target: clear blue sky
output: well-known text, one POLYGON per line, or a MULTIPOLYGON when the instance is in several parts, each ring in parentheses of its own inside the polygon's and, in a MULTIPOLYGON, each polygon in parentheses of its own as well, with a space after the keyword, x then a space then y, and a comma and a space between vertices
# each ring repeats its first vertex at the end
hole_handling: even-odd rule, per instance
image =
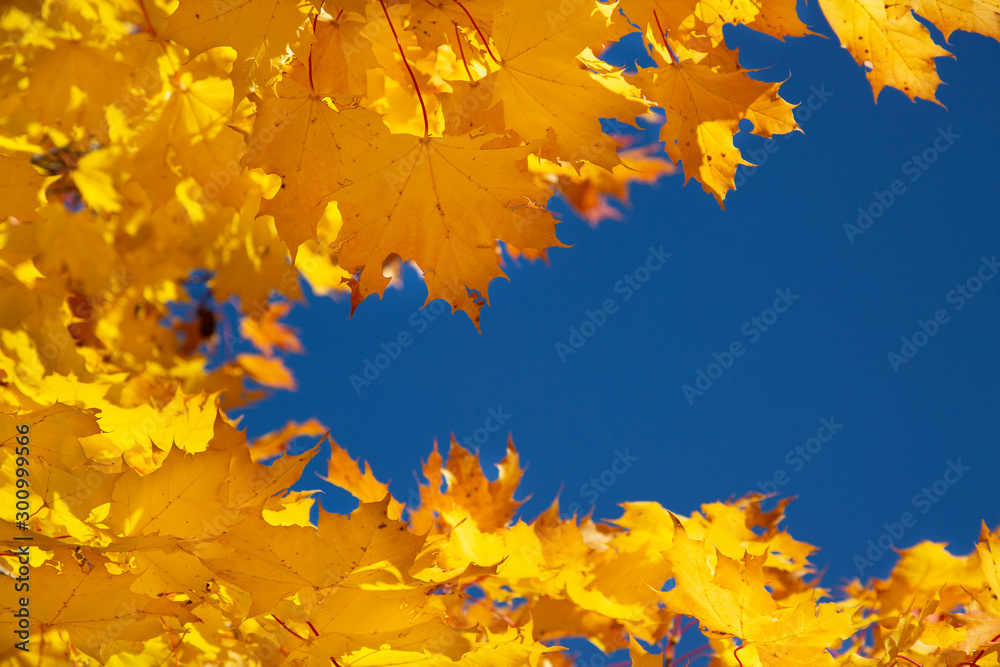
MULTIPOLYGON (((959 59, 939 59, 942 107, 887 90, 876 107, 862 71, 834 41, 816 37, 779 42, 732 31, 746 67, 772 65, 787 100, 806 101, 814 87, 833 93, 820 107, 799 117, 805 133, 777 138, 778 149, 727 199, 725 212, 696 183, 669 176, 656 187, 633 188, 633 207, 622 222, 603 223, 595 230, 565 212, 557 234, 573 248, 551 250, 551 263, 510 268, 510 281, 494 281, 480 336, 463 313, 427 319, 419 309, 427 292, 411 272, 403 289, 363 303, 350 321, 348 303, 313 296, 290 317, 309 353, 288 359, 301 387, 245 411, 251 437, 313 415, 329 425, 337 442, 369 463, 402 500, 416 487, 413 475, 437 438, 445 449, 449 435, 473 438, 495 410, 504 412, 502 428, 477 445, 488 466, 501 458, 509 431, 528 468, 522 488, 525 518, 534 518, 561 490, 563 507, 578 503, 599 517, 617 517, 616 503, 648 499, 687 515, 703 503, 742 495, 779 475, 781 495, 796 495, 785 524, 794 536, 822 548, 814 559, 831 587, 859 574, 854 560, 908 511, 916 522, 895 542, 904 547, 923 539, 950 542, 959 553, 973 550, 981 520, 1000 525, 996 470, 1000 460, 999 361, 1000 279, 976 282, 993 271, 982 259, 1000 258, 997 110, 1000 106, 1000 44, 981 36, 956 32, 950 49, 959 59), (359 396, 349 379, 403 331, 414 341, 359 396), (609 298, 616 307, 603 326, 563 363, 555 347, 609 298), (877 213, 875 191, 890 191, 894 180, 901 195, 851 244, 843 224, 857 222, 859 206, 877 213), (616 283, 645 265, 653 246, 673 255, 628 299, 616 283), (894 369, 887 356, 922 331, 919 320, 936 336, 917 335, 916 354, 894 369), (735 343, 744 352, 726 369, 708 366, 735 343), (698 370, 717 376, 702 394, 685 396, 684 384, 697 388, 698 370), (636 459, 605 488, 618 452, 636 459), (911 161, 930 148, 937 159, 924 170, 911 161)), ((326 467, 319 458, 299 488, 326 488, 324 507, 347 512, 355 503, 312 476, 326 467)), ((745 133, 736 140, 746 157, 765 142, 745 133)), ((814 5, 800 13, 812 26, 830 34, 814 5)), ((863 573, 884 576, 895 559, 889 555, 863 573)))

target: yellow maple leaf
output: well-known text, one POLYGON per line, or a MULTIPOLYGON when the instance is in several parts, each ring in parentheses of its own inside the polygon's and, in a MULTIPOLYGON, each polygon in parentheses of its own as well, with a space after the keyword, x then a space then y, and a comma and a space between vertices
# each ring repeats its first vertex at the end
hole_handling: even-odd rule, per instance
POLYGON ((887 4, 887 11, 890 15, 894 13, 907 13, 911 9, 931 22, 941 30, 946 40, 950 40, 952 33, 957 30, 979 33, 1000 40, 1000 3, 996 0, 913 0, 899 4, 887 4))
POLYGON ((233 96, 233 87, 230 82, 217 76, 198 78, 191 72, 185 72, 176 79, 167 79, 172 85, 163 93, 154 121, 142 124, 133 140, 140 152, 131 169, 133 178, 142 185, 156 205, 161 205, 174 196, 176 187, 184 178, 194 178, 200 186, 200 200, 203 206, 215 200, 237 209, 247 196, 248 183, 241 180, 238 170, 233 169, 235 155, 240 146, 240 134, 227 127, 233 96))
POLYGON ((672 39, 688 40, 685 33, 702 32, 711 38, 717 47, 723 40, 723 25, 728 24, 744 25, 782 40, 787 36, 803 36, 811 33, 798 17, 795 2, 788 0, 690 0, 682 2, 667 0, 621 0, 620 5, 630 19, 643 27, 656 25, 668 31, 672 39))
POLYGON ((859 64, 869 69, 867 74, 876 100, 886 86, 896 87, 914 101, 917 97, 936 102, 935 92, 941 81, 937 73, 934 58, 952 55, 932 42, 929 31, 907 11, 889 13, 883 0, 819 0, 819 5, 842 43, 859 64))
POLYGON ((212 538, 233 522, 236 508, 262 506, 270 496, 297 480, 306 464, 318 450, 317 446, 300 455, 284 456, 269 467, 252 462, 244 434, 227 424, 220 415, 215 420, 214 434, 207 447, 194 456, 178 448, 172 449, 159 467, 148 474, 140 475, 134 470, 126 471, 116 483, 106 524, 123 536, 142 535, 169 535, 181 540, 212 538))
POLYGON ((629 657, 632 663, 633 667, 662 667, 665 663, 665 656, 661 654, 653 654, 648 652, 638 643, 634 637, 629 637, 629 657))
MULTIPOLYGON (((364 590, 337 587, 312 605, 306 618, 310 626, 303 625, 304 635, 297 637, 282 632, 283 645, 289 650, 288 658, 301 664, 319 667, 322 663, 319 656, 334 656, 336 661, 346 667, 353 664, 387 667, 398 665, 430 667, 444 660, 457 662, 474 647, 476 637, 473 631, 456 629, 445 623, 438 608, 444 596, 429 596, 421 591, 407 590, 398 591, 364 590)), ((323 657, 322 661, 330 665, 330 658, 323 657)))
POLYGON ((663 554, 672 563, 676 587, 660 595, 668 610, 698 619, 704 631, 716 635, 736 637, 744 641, 739 650, 747 649, 749 656, 756 655, 761 665, 778 667, 782 665, 834 665, 834 659, 827 650, 852 635, 860 625, 853 620, 851 613, 832 603, 818 604, 809 600, 794 607, 781 607, 766 589, 762 568, 766 557, 747 554, 739 561, 718 553, 714 570, 707 564, 706 544, 689 538, 680 522, 675 519, 675 531, 671 548, 663 554))
POLYGON ((473 454, 457 443, 453 437, 446 463, 442 461, 436 442, 432 453, 424 467, 424 474, 428 482, 420 488, 421 508, 412 517, 417 530, 426 530, 430 526, 432 513, 439 513, 446 522, 454 527, 468 517, 472 518, 483 532, 490 532, 507 526, 522 503, 512 498, 524 472, 519 466, 520 459, 512 441, 508 442, 505 458, 497 465, 498 475, 496 480, 488 480, 483 473, 478 454, 473 454))
POLYGON ((592 3, 568 3, 555 10, 542 3, 531 0, 510 0, 494 23, 492 34, 500 69, 484 79, 484 84, 493 88, 493 103, 503 103, 506 124, 527 140, 544 139, 550 129, 554 132, 559 159, 572 163, 586 160, 610 170, 619 162, 616 153, 617 143, 602 131, 599 118, 614 118, 629 123, 649 109, 636 90, 615 70, 606 67, 604 71, 595 72, 575 60, 591 45, 598 42, 609 21, 615 5, 596 5, 592 3))
POLYGON ((1000 536, 991 532, 983 521, 977 549, 980 557, 982 570, 987 583, 997 596, 1000 597, 1000 536))
POLYGON ((289 44, 295 41, 299 29, 305 24, 307 15, 303 10, 303 4, 295 0, 183 0, 171 15, 166 29, 158 36, 158 40, 171 40, 187 48, 193 57, 213 47, 228 46, 236 50, 236 58, 231 75, 236 94, 234 105, 256 86, 270 78, 279 71, 274 62, 284 55, 289 44))
POLYGON ((238 354, 235 361, 236 365, 241 368, 256 382, 267 387, 295 390, 296 386, 294 378, 280 357, 269 358, 261 355, 245 354, 238 354))
POLYGON ((340 17, 333 21, 318 20, 315 27, 315 42, 311 47, 308 57, 311 75, 309 80, 318 94, 331 97, 336 103, 346 103, 366 97, 368 92, 368 72, 379 66, 371 47, 371 42, 364 37, 371 29, 366 21, 352 20, 349 15, 340 17))
MULTIPOLYGON (((180 603, 163 598, 158 599, 132 592, 130 587, 139 577, 135 574, 109 575, 105 567, 107 559, 95 553, 75 552, 68 548, 58 550, 54 560, 32 572, 30 617, 32 626, 67 631, 70 640, 77 649, 99 661, 102 643, 119 640, 138 642, 156 637, 163 633, 165 620, 170 618, 175 632, 185 623, 196 621, 197 617, 180 603)), ((10 649, 17 637, 11 629, 16 626, 14 614, 16 606, 13 596, 13 586, 8 586, 0 601, 3 611, 3 638, 0 642, 0 654, 10 649)))
POLYGON ((260 518, 247 517, 222 534, 209 546, 199 551, 202 561, 217 576, 249 593, 252 600, 249 614, 254 615, 272 608, 281 600, 306 587, 321 589, 333 587, 375 590, 400 590, 413 587, 415 583, 408 573, 425 539, 408 531, 406 525, 387 516, 388 498, 380 503, 364 503, 348 517, 321 512, 318 527, 272 526, 260 518))
POLYGON ((275 349, 297 353, 304 353, 304 348, 296 335, 295 330, 279 321, 291 311, 291 304, 286 302, 267 305, 261 313, 252 313, 240 320, 240 335, 252 342, 266 356, 273 356, 275 349))
POLYGON ((31 73, 28 89, 24 92, 23 103, 26 109, 34 113, 38 119, 65 132, 70 132, 74 123, 97 129, 105 118, 105 107, 120 97, 132 70, 126 63, 116 60, 114 52, 103 48, 101 44, 82 39, 77 35, 75 39, 55 38, 44 48, 31 49, 29 64, 31 73))
POLYGON ((20 220, 29 221, 38 220, 36 209, 44 203, 43 191, 45 187, 52 177, 45 177, 37 172, 27 157, 21 157, 0 155, 0 198, 5 204, 0 216, 11 216, 20 220))
POLYGON ((76 185, 84 201, 95 211, 102 214, 119 212, 122 208, 120 188, 115 184, 115 175, 120 168, 119 162, 122 154, 120 146, 89 152, 80 159, 76 169, 70 172, 70 177, 76 185))
POLYGON ((660 39, 654 40, 652 33, 647 32, 658 67, 641 70, 637 77, 638 85, 646 96, 665 110, 667 117, 660 134, 668 155, 675 162, 684 161, 685 182, 693 176, 700 181, 705 191, 713 194, 721 206, 726 193, 735 187, 734 181, 737 165, 751 165, 742 158, 733 141, 741 120, 749 120, 754 124, 753 133, 769 138, 774 134, 790 132, 799 129, 792 114, 794 106, 782 99, 778 92, 780 84, 758 81, 749 77, 747 70, 717 71, 706 65, 687 61, 677 61, 660 39))
POLYGON ((351 458, 348 452, 328 437, 331 448, 331 452, 327 475, 324 480, 347 491, 363 503, 372 503, 379 502, 388 496, 390 497, 387 513, 390 518, 397 519, 401 516, 403 505, 391 496, 388 485, 378 480, 374 475, 368 462, 364 462, 363 472, 358 461, 351 458))
POLYGON ((899 561, 886 581, 877 581, 873 584, 881 614, 902 614, 920 608, 925 600, 936 598, 943 609, 950 609, 960 604, 967 604, 970 600, 969 592, 981 586, 982 573, 978 559, 952 555, 941 543, 923 542, 910 548, 901 550, 899 561))
POLYGON ((260 214, 273 216, 280 237, 287 245, 294 261, 299 244, 316 237, 318 224, 328 205, 324 198, 340 187, 341 183, 354 180, 353 167, 350 175, 344 173, 346 166, 352 163, 361 152, 370 149, 372 140, 386 131, 378 115, 371 111, 360 109, 337 110, 310 89, 302 71, 299 67, 294 74, 284 78, 273 94, 263 90, 257 101, 257 108, 252 131, 246 134, 247 151, 243 158, 244 166, 258 167, 281 178, 281 185, 273 197, 261 203, 260 214))
POLYGON ((622 215, 608 203, 609 198, 614 197, 628 204, 628 185, 633 182, 646 183, 656 183, 662 175, 675 173, 676 167, 667 160, 654 154, 660 150, 652 145, 619 150, 620 163, 610 171, 589 162, 584 162, 578 169, 567 163, 558 163, 547 160, 529 159, 529 166, 533 172, 538 173, 551 182, 555 182, 559 189, 580 216, 593 226, 603 219, 618 219, 622 215))
POLYGON ((328 429, 316 419, 310 419, 302 423, 290 421, 280 429, 268 433, 254 440, 250 445, 251 458, 255 461, 265 460, 285 453, 291 441, 296 438, 307 435, 316 436, 328 433, 328 429))
POLYGON ((371 150, 359 155, 352 166, 350 182, 333 193, 344 221, 336 247, 341 266, 358 275, 360 297, 383 292, 391 280, 382 273, 383 262, 393 254, 417 263, 429 288, 427 302, 441 297, 466 312, 478 328, 480 307, 489 301, 488 286, 492 278, 505 276, 498 266, 496 240, 508 241, 519 248, 543 248, 562 245, 555 237, 555 219, 542 207, 551 192, 534 183, 529 173, 518 169, 517 162, 531 153, 531 147, 489 148, 492 137, 419 137, 411 135, 380 136, 371 150))
POLYGON ((0 412, 0 426, 6 435, 0 443, 0 450, 11 457, 17 445, 18 430, 14 427, 18 424, 26 425, 32 433, 32 456, 46 460, 51 465, 67 470, 79 467, 88 462, 87 452, 80 443, 80 438, 100 433, 101 430, 95 415, 96 410, 83 410, 57 402, 49 407, 18 415, 7 412, 0 412))

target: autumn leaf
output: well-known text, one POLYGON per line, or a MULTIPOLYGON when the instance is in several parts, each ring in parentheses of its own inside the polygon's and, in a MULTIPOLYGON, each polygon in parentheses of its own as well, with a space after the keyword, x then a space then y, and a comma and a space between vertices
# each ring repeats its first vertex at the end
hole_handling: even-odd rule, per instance
POLYGON ((862 625, 854 621, 851 613, 832 603, 818 604, 812 601, 805 601, 793 607, 781 607, 765 588, 762 568, 765 557, 748 554, 738 561, 718 553, 715 569, 711 568, 706 561, 706 544, 690 539, 681 523, 675 520, 674 544, 664 554, 672 564, 676 587, 660 595, 669 610, 698 619, 705 632, 742 639, 749 655, 756 654, 762 665, 834 665, 833 657, 826 650, 851 636, 862 625))
POLYGON ((299 423, 293 421, 289 422, 279 430, 270 432, 254 440, 250 445, 250 452, 254 461, 266 460, 285 453, 291 441, 299 437, 324 435, 329 430, 316 419, 310 419, 305 422, 299 423))
POLYGON ((378 67, 371 43, 365 36, 371 30, 367 21, 353 20, 347 15, 333 21, 318 20, 315 26, 315 43, 311 45, 307 58, 311 65, 311 88, 321 95, 328 96, 336 103, 346 104, 367 96, 368 90, 367 72, 378 67))
POLYGON ((717 45, 723 41, 722 29, 725 24, 745 25, 782 40, 787 36, 802 36, 810 34, 808 28, 798 19, 795 3, 785 0, 771 2, 760 0, 746 0, 739 2, 730 2, 714 0, 702 0, 698 2, 670 2, 666 0, 622 0, 621 7, 633 22, 644 28, 648 25, 662 27, 674 38, 678 34, 703 30, 717 45))
POLYGON ((241 354, 236 357, 235 363, 246 372, 249 377, 263 386, 284 389, 295 389, 296 385, 294 378, 281 359, 276 357, 270 358, 261 355, 241 354))
POLYGON ((276 349, 300 354, 305 351, 294 330, 279 320, 290 312, 292 306, 287 303, 277 303, 268 306, 258 317, 244 317, 240 323, 240 335, 249 340, 266 356, 273 356, 276 349))
POLYGON ((390 518, 397 519, 401 517, 403 505, 396 500, 391 498, 388 485, 378 480, 374 475, 369 464, 364 462, 363 471, 359 462, 351 458, 348 452, 333 441, 328 439, 331 450, 327 475, 324 480, 350 493, 362 503, 372 503, 381 502, 386 496, 390 498, 387 513, 390 518))
POLYGON ((345 164, 352 163, 364 151, 371 148, 373 139, 385 131, 375 113, 364 110, 348 109, 339 112, 294 77, 287 77, 274 94, 261 98, 254 121, 253 131, 246 138, 248 150, 244 157, 246 166, 261 168, 281 178, 281 185, 274 196, 262 204, 260 214, 273 216, 280 236, 286 242, 294 260, 299 244, 316 236, 317 226, 328 204, 323 199, 352 179, 342 173, 345 164), (271 142, 284 150, 266 150, 259 147, 271 142))
POLYGON ((47 179, 35 170, 27 157, 20 157, 0 155, 0 197, 5 203, 4 215, 8 215, 26 221, 39 219, 35 209, 45 201, 42 195, 47 179))
POLYGON ((83 200, 94 210, 99 213, 106 214, 121 211, 121 196, 115 184, 113 174, 119 167, 118 163, 121 151, 117 149, 91 151, 81 158, 76 169, 71 172, 70 177, 77 187, 83 200))
POLYGON ((731 71, 717 71, 707 66, 689 61, 676 62, 662 41, 658 44, 653 40, 653 53, 659 67, 642 70, 637 78, 639 86, 647 96, 666 111, 667 119, 662 128, 660 137, 666 144, 666 153, 676 162, 683 161, 686 180, 694 176, 701 182, 705 191, 711 193, 721 205, 726 193, 735 187, 736 166, 750 164, 743 159, 732 141, 742 119, 752 121, 754 133, 769 138, 775 134, 789 132, 799 129, 792 114, 793 106, 779 97, 778 90, 781 84, 758 81, 749 77, 748 72, 737 67, 731 71))
MULTIPOLYGON (((497 465, 498 475, 496 480, 489 481, 484 474, 478 456, 471 453, 452 439, 446 463, 440 455, 436 445, 424 468, 427 484, 420 487, 422 506, 440 514, 444 520, 453 525, 461 523, 465 517, 471 517, 482 531, 488 532, 507 525, 512 519, 521 502, 514 500, 513 496, 524 472, 520 467, 520 459, 512 441, 508 441, 505 458, 497 465)), ((425 514, 418 512, 413 519, 420 526, 431 518, 425 514)))
POLYGON ((306 16, 297 0, 183 0, 170 16, 167 28, 158 36, 159 40, 170 40, 182 45, 194 56, 214 47, 227 46, 237 51, 231 79, 240 99, 255 86, 265 81, 278 71, 273 61, 283 55, 288 45, 295 40, 298 32, 305 22, 306 16))
POLYGON ((567 163, 558 163, 547 160, 529 163, 529 167, 548 181, 555 182, 560 192, 574 208, 578 214, 594 227, 600 220, 621 218, 620 212, 611 205, 612 197, 627 205, 629 184, 641 182, 654 183, 663 175, 674 173, 675 166, 655 153, 659 152, 654 145, 620 150, 619 157, 623 161, 610 171, 586 161, 577 168, 567 163))
POLYGON ((174 196, 176 187, 185 177, 194 178, 203 185, 202 197, 218 200, 230 206, 237 206, 246 195, 247 183, 230 173, 227 165, 240 144, 240 136, 227 126, 228 114, 220 110, 228 109, 233 97, 233 86, 229 81, 215 76, 199 78, 188 72, 179 77, 179 84, 163 102, 154 120, 138 128, 134 140, 146 159, 137 161, 132 168, 133 178, 144 186, 159 206, 174 196))
POLYGON ((331 587, 373 590, 402 590, 410 587, 412 580, 406 575, 424 540, 407 531, 405 524, 387 518, 387 502, 373 504, 364 504, 348 518, 321 513, 318 528, 291 526, 270 527, 264 519, 249 517, 231 527, 210 546, 199 550, 199 555, 206 567, 218 577, 249 593, 252 601, 248 612, 252 617, 272 608, 282 599, 306 587, 322 589, 331 587))
POLYGON ((513 0, 494 24, 492 33, 500 69, 484 81, 484 85, 493 87, 493 103, 503 103, 505 120, 519 135, 529 140, 544 140, 550 128, 555 132, 558 157, 571 163, 586 160, 608 169, 619 163, 616 153, 617 143, 602 132, 599 118, 614 118, 630 123, 647 109, 637 91, 616 72, 606 72, 597 76, 580 63, 570 59, 580 55, 592 44, 598 41, 615 6, 573 2, 571 13, 551 12, 545 4, 523 0, 513 0), (529 31, 521 28, 526 25, 533 26, 529 31))
POLYGON ((118 97, 130 74, 128 65, 117 60, 113 51, 105 50, 101 45, 78 39, 54 38, 43 48, 31 49, 31 78, 22 104, 44 122, 69 131, 74 123, 96 129, 104 118, 104 108, 118 97))
POLYGON ((936 90, 941 81, 937 74, 934 58, 951 55, 946 51, 934 44, 927 29, 907 11, 895 11, 890 14, 888 6, 876 0, 819 0, 819 4, 839 38, 858 63, 870 70, 867 74, 877 100, 885 86, 897 87, 912 100, 918 97, 936 102, 936 90))
POLYGON ((957 30, 978 33, 1000 40, 1000 5, 994 0, 914 0, 914 2, 901 5, 887 5, 887 12, 897 13, 911 9, 941 29, 946 39, 950 41, 952 33, 957 30))
POLYGON ((504 240, 520 248, 544 248, 561 245, 554 234, 555 221, 543 207, 550 193, 533 182, 529 174, 516 165, 532 151, 530 147, 490 148, 491 137, 472 139, 464 137, 424 138, 408 135, 381 136, 369 151, 360 154, 352 165, 351 181, 331 194, 344 218, 337 250, 340 264, 358 276, 358 290, 363 298, 372 293, 382 294, 390 282, 382 273, 382 264, 392 253, 418 264, 428 287, 428 302, 442 297, 455 309, 464 310, 478 327, 480 307, 488 303, 488 282, 504 275, 497 264, 496 240, 504 240))
POLYGON ((195 540, 214 536, 212 522, 201 519, 206 513, 210 518, 247 507, 263 504, 269 496, 297 480, 306 463, 317 453, 316 447, 301 455, 288 457, 270 466, 252 463, 245 437, 218 417, 215 423, 215 434, 201 454, 193 455, 174 447, 155 471, 144 475, 129 470, 116 482, 107 519, 107 524, 124 536, 141 535, 169 535, 179 540, 195 540))
POLYGON ((9 455, 13 455, 17 446, 17 424, 27 424, 38 440, 37 444, 32 449, 34 455, 66 470, 80 466, 88 462, 89 458, 79 439, 101 433, 95 411, 83 410, 56 402, 53 406, 20 415, 0 412, 0 427, 6 435, 0 443, 1 450, 9 455))
MULTIPOLYGON (((101 645, 113 639, 137 642, 160 636, 169 618, 175 632, 185 623, 197 621, 197 617, 180 603, 134 593, 129 589, 139 576, 135 574, 108 576, 105 566, 107 559, 98 555, 64 548, 57 551, 51 563, 35 570, 32 575, 32 594, 31 620, 39 626, 67 632, 70 640, 77 648, 95 659, 99 658, 101 645), (116 623, 117 631, 111 631, 111 623, 116 623)), ((5 635, 0 646, 0 653, 10 650, 16 638, 11 628, 16 625, 8 606, 4 614, 5 635)), ((10 600, 5 591, 4 602, 10 600)))

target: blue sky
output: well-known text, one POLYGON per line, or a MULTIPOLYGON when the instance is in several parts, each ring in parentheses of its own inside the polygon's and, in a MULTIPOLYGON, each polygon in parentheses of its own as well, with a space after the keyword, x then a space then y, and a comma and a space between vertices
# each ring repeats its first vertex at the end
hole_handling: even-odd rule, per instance
MULTIPOLYGON (((891 528, 904 548, 924 539, 949 542, 962 554, 973 549, 981 521, 1000 525, 995 470, 1000 462, 997 335, 1000 328, 1000 279, 991 280, 1000 251, 998 219, 1000 44, 981 36, 955 32, 950 48, 958 60, 939 59, 941 106, 887 90, 876 107, 863 72, 834 41, 816 37, 779 42, 738 29, 730 33, 746 67, 773 66, 784 97, 797 102, 824 91, 798 118, 805 132, 777 138, 768 153, 761 138, 742 133, 736 141, 746 158, 762 162, 727 199, 725 212, 694 181, 682 188, 682 176, 667 177, 654 187, 635 187, 626 219, 592 229, 560 207, 559 238, 573 248, 551 250, 551 262, 509 268, 510 281, 494 281, 480 336, 464 314, 434 316, 444 303, 420 310, 427 290, 408 272, 404 289, 362 304, 350 320, 348 303, 313 296, 289 317, 309 353, 287 359, 300 384, 297 393, 281 393, 244 412, 251 437, 281 426, 286 420, 318 417, 353 456, 364 458, 403 500, 416 488, 413 474, 437 440, 446 448, 450 432, 477 445, 487 466, 501 459, 509 431, 528 468, 522 485, 523 515, 532 519, 561 492, 563 506, 579 505, 599 518, 616 518, 618 502, 649 499, 686 515, 705 503, 775 486, 782 496, 796 495, 785 525, 795 537, 821 547, 814 560, 829 587, 860 575, 857 560, 891 528), (412 341, 372 384, 357 392, 349 378, 405 331, 412 341), (610 298, 613 311, 576 352, 560 356, 557 347, 610 298), (857 223, 859 206, 874 216, 862 234, 849 234, 844 225, 857 223), (626 276, 647 280, 626 299, 626 276), (672 255, 652 261, 651 247, 672 255), (890 364, 889 353, 913 357, 890 364)), ((310 467, 300 488, 325 488, 324 507, 349 512, 355 502, 312 475, 325 470, 325 458, 310 467)), ((895 559, 892 555, 875 558, 860 574, 885 576, 895 559)), ((799 12, 816 29, 830 34, 814 5, 799 12)))

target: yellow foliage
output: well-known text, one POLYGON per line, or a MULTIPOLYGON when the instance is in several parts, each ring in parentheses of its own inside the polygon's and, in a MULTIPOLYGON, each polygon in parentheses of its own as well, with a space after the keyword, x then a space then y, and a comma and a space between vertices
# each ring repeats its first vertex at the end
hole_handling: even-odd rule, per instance
MULTIPOLYGON (((723 26, 741 23, 778 39, 809 34, 790 0, 575 0, 559 3, 522 0, 15 0, 0 7, 0 451, 0 559, 14 583, 23 566, 32 572, 27 634, 20 622, 21 589, 5 584, 0 595, 0 664, 305 666, 568 667, 572 661, 554 642, 582 636, 604 651, 627 649, 636 665, 671 664, 688 616, 698 621, 716 665, 997 665, 1000 630, 1000 537, 984 526, 977 551, 962 557, 928 542, 905 551, 888 580, 850 584, 838 602, 827 602, 808 558, 815 549, 778 528, 786 502, 765 513, 756 493, 680 518, 654 502, 628 503, 615 521, 561 516, 557 502, 533 521, 520 516, 521 457, 511 442, 494 479, 483 472, 478 457, 452 442, 446 457, 433 447, 416 504, 406 505, 332 440, 320 422, 291 423, 250 443, 224 413, 263 395, 256 387, 295 388, 280 353, 303 351, 295 332, 283 323, 304 277, 318 294, 350 292, 352 307, 390 284, 383 267, 397 259, 417 263, 432 299, 443 298, 477 324, 493 278, 502 277, 501 241, 511 257, 536 258, 561 245, 546 201, 558 190, 591 222, 614 215, 608 197, 626 200, 629 182, 650 182, 681 167, 721 204, 743 159, 732 141, 743 120, 764 138, 798 129, 779 84, 756 81, 724 42, 723 26), (289 491, 325 440, 331 449, 326 480, 356 496, 359 508, 345 517, 314 507, 312 492, 289 491), (664 153, 624 145, 602 130, 601 117, 632 123, 651 110, 662 110, 664 153), (636 32, 658 65, 631 75, 599 59, 610 42, 636 32), (261 353, 235 353, 227 311, 240 311, 239 335, 261 353), (292 437, 325 438, 300 456, 288 452, 292 437)), ((837 36, 867 72, 876 98, 886 86, 932 101, 939 81, 934 59, 948 54, 911 13, 932 21, 948 39, 956 29, 1000 36, 996 0, 924 0, 888 5, 876 0, 819 0, 837 36)))

